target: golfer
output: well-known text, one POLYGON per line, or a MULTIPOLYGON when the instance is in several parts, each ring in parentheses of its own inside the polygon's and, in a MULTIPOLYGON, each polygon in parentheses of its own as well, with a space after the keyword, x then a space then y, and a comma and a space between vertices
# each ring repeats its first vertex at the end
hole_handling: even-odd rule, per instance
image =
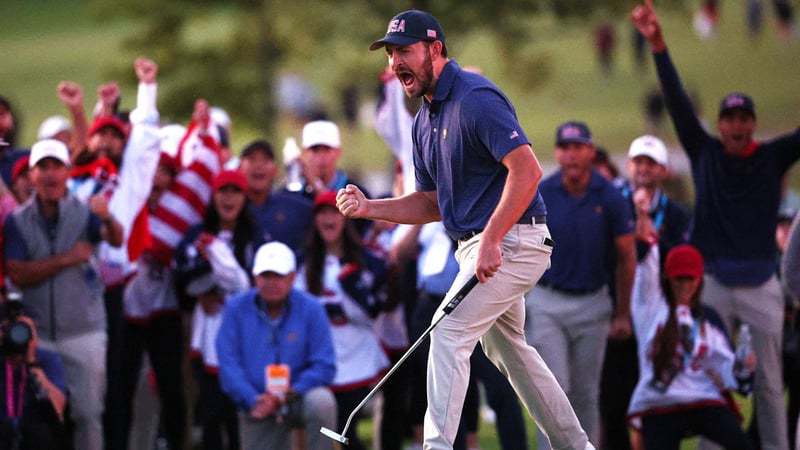
POLYGON ((543 172, 517 119, 513 105, 497 87, 482 76, 463 70, 454 60, 448 59, 445 38, 438 20, 426 12, 412 10, 398 14, 390 21, 385 37, 371 44, 370 50, 385 47, 390 66, 410 97, 424 99, 413 125, 414 159, 417 191, 398 198, 370 200, 355 186, 349 185, 337 193, 337 206, 347 217, 380 219, 400 223, 424 223, 441 220, 451 238, 459 243, 456 255, 461 268, 450 293, 457 291, 474 273, 481 282, 461 305, 432 331, 428 368, 428 407, 424 422, 424 449, 452 449, 459 422, 470 371, 469 358, 479 339, 488 357, 508 378, 530 414, 549 439, 554 449, 593 449, 561 388, 535 349, 527 345, 522 328, 525 321, 524 296, 548 267, 553 245, 546 224, 546 207, 536 189, 543 172))

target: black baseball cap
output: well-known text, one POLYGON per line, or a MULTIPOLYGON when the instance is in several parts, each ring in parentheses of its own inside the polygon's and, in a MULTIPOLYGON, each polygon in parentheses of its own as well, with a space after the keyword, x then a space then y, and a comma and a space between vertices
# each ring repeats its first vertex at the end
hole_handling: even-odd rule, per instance
POLYGON ((389 22, 386 34, 383 38, 374 42, 370 45, 369 49, 373 51, 383 47, 387 44, 392 44, 401 46, 405 46, 413 44, 419 41, 425 41, 432 42, 437 40, 445 44, 445 36, 437 19, 429 13, 418 10, 410 10, 400 13, 393 17, 389 22))
POLYGON ((755 107, 752 98, 745 94, 741 93, 731 93, 723 98, 720 104, 718 116, 719 117, 732 110, 737 109, 745 110, 755 118, 755 107))
POLYGON ((560 146, 566 143, 574 142, 591 145, 593 144, 592 135, 588 127, 585 123, 577 121, 569 121, 559 125, 556 134, 555 142, 556 146, 560 146))

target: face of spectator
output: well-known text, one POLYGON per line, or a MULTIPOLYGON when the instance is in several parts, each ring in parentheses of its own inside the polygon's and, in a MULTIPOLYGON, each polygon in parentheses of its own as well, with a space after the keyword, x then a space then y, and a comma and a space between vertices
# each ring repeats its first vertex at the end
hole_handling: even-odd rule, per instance
POLYGON ((561 168, 562 172, 562 177, 566 180, 575 182, 581 180, 589 174, 595 154, 595 149, 593 145, 577 142, 567 142, 555 147, 555 157, 561 168))
POLYGON ((0 138, 4 138, 13 128, 14 124, 13 116, 10 110, 1 105, 0 106, 0 138))
POLYGON ((11 189, 18 203, 22 204, 32 195, 34 187, 28 170, 18 175, 12 184, 11 189))
POLYGON ((278 306, 284 302, 288 296, 293 286, 295 276, 294 272, 286 275, 282 275, 272 272, 265 272, 255 277, 255 281, 260 297, 264 300, 268 307, 273 306, 278 306))
POLYGON ((69 169, 64 163, 57 159, 53 158, 44 158, 37 163, 30 171, 31 179, 39 197, 44 202, 50 202, 57 201, 65 196, 67 190, 66 185, 69 175, 69 169))
POLYGON ((125 144, 125 140, 118 130, 112 127, 103 127, 89 137, 87 145, 90 151, 94 153, 99 157, 106 157, 112 160, 118 167, 122 160, 122 156, 125 144))
POLYGON ((720 138, 724 148, 728 152, 735 155, 739 155, 745 152, 751 142, 756 123, 755 118, 747 111, 740 109, 733 109, 723 114, 718 121, 718 126, 720 134, 720 138))
POLYGON ((423 41, 419 41, 407 46, 399 46, 391 44, 385 45, 389 66, 401 83, 408 97, 413 98, 419 98, 426 94, 432 93, 435 83, 431 52, 433 48, 431 44, 423 41))
POLYGON ((244 207, 246 198, 245 193, 235 186, 231 185, 227 185, 219 188, 213 195, 214 206, 223 223, 227 222, 230 223, 235 222, 244 207))
POLYGON ((667 168, 646 155, 639 155, 629 160, 627 165, 629 176, 632 181, 635 189, 641 187, 650 189, 659 187, 666 177, 668 173, 667 168))
POLYGON ((331 180, 337 168, 338 159, 341 155, 341 149, 332 147, 325 145, 315 145, 304 150, 307 163, 312 174, 326 181, 331 180))
POLYGON ((174 180, 175 176, 174 172, 169 168, 161 164, 157 168, 153 178, 151 192, 149 199, 150 206, 156 205, 163 194, 170 186, 174 180))
POLYGON ((342 239, 345 226, 345 217, 336 207, 330 206, 321 206, 314 216, 314 223, 316 229, 323 241, 327 244, 338 242, 342 239))
POLYGON ((689 276, 681 276, 679 277, 669 278, 668 281, 677 305, 683 305, 694 306, 691 304, 695 293, 699 287, 702 279, 689 276))
POLYGON ((241 159, 239 170, 244 176, 247 182, 248 190, 255 192, 269 192, 272 188, 272 184, 277 171, 277 167, 274 161, 261 152, 254 152, 241 159))

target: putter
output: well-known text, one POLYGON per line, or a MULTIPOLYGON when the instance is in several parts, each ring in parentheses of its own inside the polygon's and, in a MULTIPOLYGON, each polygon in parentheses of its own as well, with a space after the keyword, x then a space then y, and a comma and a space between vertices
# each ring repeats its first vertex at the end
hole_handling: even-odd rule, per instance
POLYGON ((450 314, 461 302, 472 289, 477 285, 478 281, 477 276, 473 274, 472 276, 442 309, 437 318, 436 314, 431 324, 418 339, 390 369, 365 397, 354 409, 349 416, 343 430, 340 434, 323 426, 319 432, 326 436, 345 445, 349 445, 349 439, 345 437, 353 419, 360 410, 402 364, 422 343, 426 339, 445 316, 450 314))

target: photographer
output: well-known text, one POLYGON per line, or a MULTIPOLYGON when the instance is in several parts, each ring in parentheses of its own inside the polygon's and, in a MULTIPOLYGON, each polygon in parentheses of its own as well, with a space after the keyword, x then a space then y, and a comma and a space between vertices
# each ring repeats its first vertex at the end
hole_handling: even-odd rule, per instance
POLYGON ((0 449, 66 449, 66 441, 63 419, 64 410, 66 405, 66 385, 63 366, 58 353, 38 348, 38 338, 34 322, 28 317, 23 315, 22 304, 16 300, 8 300, 3 303, 4 309, 0 326, 0 366, 5 366, 5 376, 0 375, 0 390, 6 392, 6 396, 0 396, 0 449))

